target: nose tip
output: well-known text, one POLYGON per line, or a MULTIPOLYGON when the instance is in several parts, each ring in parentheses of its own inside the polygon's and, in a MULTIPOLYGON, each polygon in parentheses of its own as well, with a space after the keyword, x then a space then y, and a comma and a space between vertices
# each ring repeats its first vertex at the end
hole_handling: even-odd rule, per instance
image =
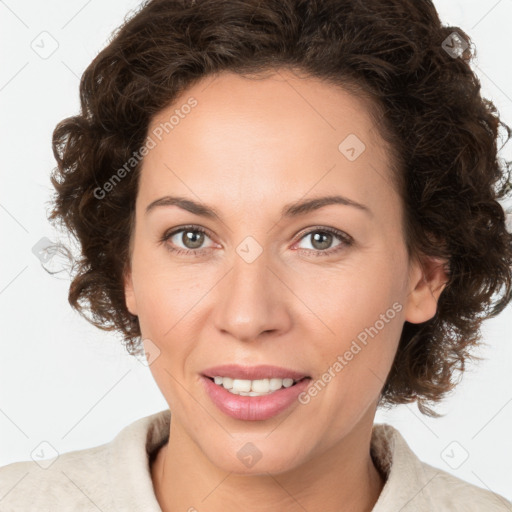
POLYGON ((241 244, 242 256, 237 255, 233 266, 225 277, 223 285, 219 287, 215 303, 214 322, 218 330, 229 333, 238 340, 247 341, 262 337, 268 338, 268 336, 287 328, 291 323, 284 303, 283 286, 270 269, 266 260, 261 251, 257 257, 253 258, 257 247, 248 239, 245 244, 241 244), (252 256, 247 260, 246 255, 252 256))

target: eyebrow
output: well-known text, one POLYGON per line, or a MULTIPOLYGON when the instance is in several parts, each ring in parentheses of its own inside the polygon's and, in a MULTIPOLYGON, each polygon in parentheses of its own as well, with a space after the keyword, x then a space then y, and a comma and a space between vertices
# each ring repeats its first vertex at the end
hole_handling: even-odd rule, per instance
MULTIPOLYGON (((285 205, 281 211, 281 217, 290 218, 300 216, 316 210, 328 205, 337 204, 351 206, 371 216, 373 215, 372 211, 366 206, 362 204, 343 196, 337 195, 318 197, 285 205)), ((158 207, 172 206, 176 206, 198 216, 214 219, 221 219, 220 213, 213 207, 183 197, 175 196, 165 196, 150 203, 146 208, 146 214, 158 207)))

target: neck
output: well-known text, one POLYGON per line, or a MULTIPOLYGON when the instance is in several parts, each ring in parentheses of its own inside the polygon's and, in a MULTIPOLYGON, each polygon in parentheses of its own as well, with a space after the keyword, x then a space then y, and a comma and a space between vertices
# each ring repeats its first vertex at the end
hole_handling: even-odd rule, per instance
POLYGON ((314 456, 301 465, 288 471, 274 474, 242 475, 224 471, 215 466, 186 434, 175 419, 171 420, 169 442, 160 449, 151 468, 151 473, 157 499, 163 512, 188 511, 201 511, 207 508, 209 512, 227 512, 243 510, 254 512, 279 512, 284 509, 291 512, 325 512, 345 510, 353 512, 371 512, 383 488, 385 480, 374 464, 370 454, 371 431, 373 422, 373 417, 363 425, 358 424, 336 445, 314 456))

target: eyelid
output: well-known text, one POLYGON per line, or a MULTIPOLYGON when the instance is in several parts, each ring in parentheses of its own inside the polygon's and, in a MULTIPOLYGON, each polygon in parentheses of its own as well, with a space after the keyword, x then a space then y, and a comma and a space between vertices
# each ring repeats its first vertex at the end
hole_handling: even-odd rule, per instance
POLYGON ((354 239, 345 232, 339 229, 327 226, 322 226, 318 225, 316 226, 311 226, 300 232, 297 236, 298 240, 294 243, 292 247, 301 242, 306 237, 314 233, 328 233, 339 239, 341 242, 340 244, 331 248, 325 250, 305 249, 296 249, 302 251, 306 251, 310 253, 314 253, 320 255, 330 255, 339 251, 343 246, 347 247, 353 245, 354 239))
MULTIPOLYGON (((340 240, 340 244, 332 248, 324 250, 306 249, 294 249, 300 251, 305 251, 309 253, 315 253, 319 255, 329 255, 338 252, 341 248, 351 246, 354 242, 353 238, 345 232, 333 227, 317 225, 318 226, 310 226, 301 231, 297 236, 297 240, 292 247, 301 242, 305 237, 317 232, 329 233, 340 240)), ((213 240, 213 237, 208 229, 198 225, 186 225, 175 227, 165 231, 159 242, 166 244, 168 240, 178 233, 186 230, 204 233, 207 237, 213 240)), ((167 248, 172 252, 199 255, 211 248, 209 247, 204 247, 197 249, 183 249, 178 247, 177 249, 173 248, 167 248)))
MULTIPOLYGON (((214 238, 211 233, 208 229, 198 225, 184 225, 182 226, 178 226, 165 231, 161 238, 160 237, 160 242, 165 243, 171 238, 175 235, 180 232, 189 230, 190 231, 195 231, 203 233, 212 240, 214 238)), ((183 251, 188 250, 193 252, 197 252, 209 248, 202 248, 194 250, 188 249, 184 249, 178 248, 183 251)))
POLYGON ((311 226, 301 231, 297 236, 299 242, 305 236, 310 234, 314 232, 326 232, 334 235, 346 241, 353 241, 353 238, 342 230, 328 226, 320 225, 315 226, 311 226))

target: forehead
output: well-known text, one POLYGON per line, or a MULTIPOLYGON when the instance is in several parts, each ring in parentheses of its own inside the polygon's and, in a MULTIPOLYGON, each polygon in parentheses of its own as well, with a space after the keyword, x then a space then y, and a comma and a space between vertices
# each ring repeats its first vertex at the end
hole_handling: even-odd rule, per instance
POLYGON ((139 191, 144 201, 148 202, 165 193, 193 194, 206 202, 215 204, 221 190, 224 202, 241 207, 242 201, 248 207, 262 204, 269 196, 293 200, 311 191, 315 195, 337 191, 361 202, 366 198, 386 200, 386 194, 393 195, 394 191, 390 184, 389 158, 385 144, 372 120, 369 103, 341 88, 310 77, 300 77, 289 71, 284 70, 263 78, 249 78, 228 72, 204 78, 185 91, 152 119, 148 132, 155 145, 144 158, 139 191))

